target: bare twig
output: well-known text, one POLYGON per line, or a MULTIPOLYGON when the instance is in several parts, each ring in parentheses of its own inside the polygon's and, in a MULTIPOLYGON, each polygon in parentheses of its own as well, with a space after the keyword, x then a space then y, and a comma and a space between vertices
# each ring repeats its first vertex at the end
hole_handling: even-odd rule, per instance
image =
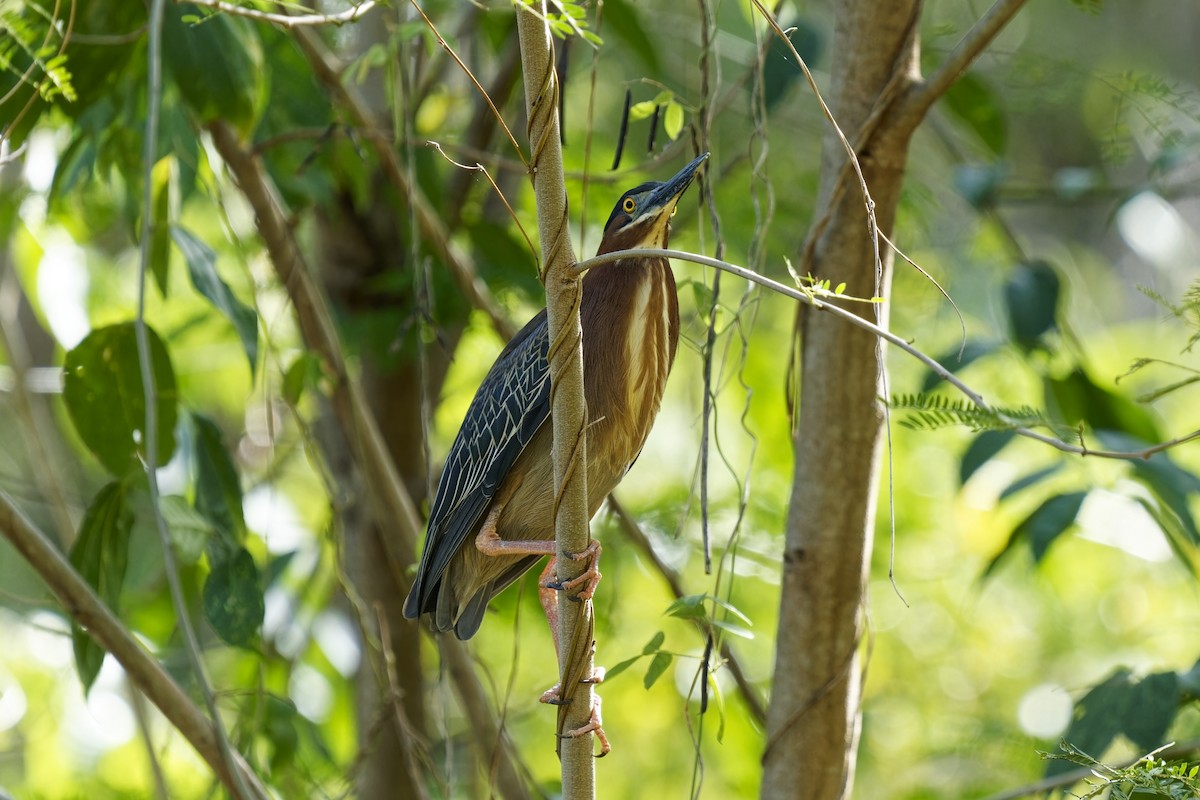
POLYGON ((287 29, 327 25, 339 26, 356 21, 375 7, 375 0, 366 0, 362 3, 344 11, 334 14, 278 14, 262 11, 252 7, 242 6, 220 0, 187 0, 189 3, 226 13, 272 24, 287 29))
POLYGON ((234 752, 229 762, 223 756, 212 721, 205 717, 184 691, 152 656, 148 654, 42 531, 35 527, 4 492, 0 491, 0 531, 61 601, 67 614, 120 663, 131 680, 162 713, 208 764, 233 797, 267 797, 266 790, 240 754, 234 752), (254 795, 241 794, 233 771, 255 791, 254 795))
POLYGON ((702 255, 671 249, 640 248, 608 253, 577 263, 574 270, 580 274, 592 267, 630 257, 666 257, 718 268, 759 284, 773 291, 804 303, 818 310, 827 312, 890 343, 923 363, 940 378, 950 384, 981 410, 994 416, 1018 435, 1037 441, 1068 454, 1120 460, 1145 460, 1156 454, 1200 438, 1200 430, 1140 450, 1122 451, 1095 449, 1062 441, 1024 426, 993 408, 984 397, 935 360, 899 336, 831 302, 840 299, 836 295, 792 288, 743 267, 702 255))
POLYGON ((966 34, 943 63, 923 81, 912 88, 905 100, 904 111, 919 120, 959 77, 993 40, 1027 0, 997 0, 966 34))

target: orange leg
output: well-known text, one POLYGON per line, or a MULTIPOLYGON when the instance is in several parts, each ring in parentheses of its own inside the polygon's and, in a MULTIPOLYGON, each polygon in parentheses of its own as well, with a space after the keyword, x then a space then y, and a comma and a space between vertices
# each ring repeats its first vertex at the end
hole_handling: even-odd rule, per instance
MULTIPOLYGON (((550 559, 539 577, 539 600, 545 613, 554 641, 556 655, 559 651, 558 624, 558 592, 583 587, 575 599, 582 601, 591 599, 601 578, 598 563, 602 548, 594 539, 585 550, 570 556, 574 560, 589 560, 587 569, 575 578, 560 582, 556 579, 556 545, 554 541, 529 540, 513 541, 501 539, 496 526, 504 506, 497 504, 488 514, 476 539, 476 547, 482 554, 491 556, 534 555, 550 555, 550 559)), ((596 757, 602 757, 611 751, 611 746, 602 727, 599 696, 595 696, 588 723, 565 733, 565 737, 574 738, 594 732, 601 745, 601 751, 596 757)), ((540 697, 540 702, 556 704, 561 702, 560 687, 557 683, 540 697)), ((583 679, 584 683, 599 683, 603 680, 605 671, 603 667, 594 668, 591 678, 583 679)))

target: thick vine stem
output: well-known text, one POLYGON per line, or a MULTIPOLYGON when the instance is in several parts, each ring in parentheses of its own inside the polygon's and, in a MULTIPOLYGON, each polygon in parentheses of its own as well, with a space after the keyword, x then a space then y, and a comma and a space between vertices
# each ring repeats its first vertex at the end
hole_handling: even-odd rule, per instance
MULTIPOLYGON (((550 342, 551 406, 558 578, 561 582, 578 576, 585 565, 568 557, 586 549, 589 543, 586 461, 586 409, 583 392, 582 334, 578 311, 582 294, 581 277, 574 272, 575 257, 569 241, 567 207, 560 142, 557 81, 553 67, 551 36, 544 19, 546 9, 541 7, 541 17, 523 4, 516 4, 529 125, 530 167, 536 195, 550 342)), ((580 728, 589 722, 593 700, 592 685, 579 682, 592 674, 593 628, 590 603, 574 602, 566 591, 559 596, 560 697, 565 701, 560 707, 558 729, 564 799, 591 798, 595 795, 591 736, 563 739, 563 732, 580 728)))

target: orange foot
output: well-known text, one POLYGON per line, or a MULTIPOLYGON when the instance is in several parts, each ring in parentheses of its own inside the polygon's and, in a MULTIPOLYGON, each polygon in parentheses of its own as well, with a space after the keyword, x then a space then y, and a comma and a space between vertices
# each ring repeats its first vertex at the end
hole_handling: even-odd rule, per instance
POLYGON ((585 550, 570 555, 571 559, 575 561, 588 560, 588 565, 584 572, 574 578, 562 582, 555 581, 544 584, 546 588, 558 590, 572 590, 578 587, 584 586, 575 599, 582 600, 591 600, 594 595, 602 575, 598 568, 599 559, 603 549, 598 541, 593 539, 585 550))
MULTIPOLYGON (((561 684, 556 684, 540 696, 539 702, 548 704, 557 705, 563 704, 560 694, 560 688, 561 684)), ((580 683, 591 684, 598 684, 604 681, 606 670, 604 666, 594 667, 592 676, 581 680, 580 683)))
POLYGON ((561 738, 577 738, 593 732, 600 743, 601 750, 594 757, 601 758, 607 755, 612 749, 609 741, 602 727, 601 708, 601 697, 595 695, 588 722, 578 728, 565 732, 561 738))

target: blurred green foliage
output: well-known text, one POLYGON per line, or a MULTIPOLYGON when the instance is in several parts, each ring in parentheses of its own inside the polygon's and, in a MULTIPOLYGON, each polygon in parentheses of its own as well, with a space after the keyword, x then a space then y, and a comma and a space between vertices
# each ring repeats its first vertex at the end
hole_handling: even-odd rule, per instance
MULTIPOLYGON (((152 286, 147 312, 159 410, 162 507, 223 714, 238 746, 284 797, 339 796, 352 788, 358 763, 355 676, 373 652, 346 581, 337 516, 355 487, 335 485, 318 441, 332 379, 303 345, 244 198, 213 153, 202 124, 223 118, 250 140, 307 252, 373 247, 390 261, 338 321, 353 359, 397 365, 443 349, 454 359, 430 410, 433 462, 443 457, 477 384, 502 345, 481 314, 473 313, 410 220, 406 198, 383 184, 370 137, 393 141, 417 184, 512 319, 522 320, 541 304, 535 259, 516 225, 537 232, 528 178, 502 137, 474 141, 477 93, 405 9, 321 34, 347 61, 347 83, 387 109, 393 130, 358 131, 317 80, 291 32, 228 15, 168 5, 162 121, 149 210, 141 206, 146 89, 145 11, 139 4, 84 3, 73 20, 79 39, 58 50, 56 6, 35 0, 0 8, 0 124, 21 158, 0 169, 0 295, 15 291, 29 307, 4 326, 4 365, 15 369, 18 329, 41 365, 63 367, 62 395, 41 394, 51 427, 31 423, 9 369, 0 380, 0 485, 48 530, 56 529, 30 435, 45 437, 79 532, 57 532, 79 570, 185 686, 185 663, 139 463, 144 400, 132 324, 141 215, 151 213, 152 286), (395 240, 323 242, 322 222, 384 214, 395 240), (427 139, 465 163, 483 162, 512 205, 514 221, 487 182, 438 156, 427 139)), ((1040 756, 1063 738, 1093 759, 1119 759, 1200 735, 1196 685, 1199 456, 1194 442, 1130 462, 1068 456, 1013 434, 1011 420, 982 419, 932 373, 893 349, 889 387, 894 403, 868 605, 868 666, 856 797, 977 798, 1041 778, 1040 756)), ((927 281, 900 262, 890 305, 892 327, 1011 415, 1073 445, 1137 451, 1195 429, 1199 288, 1193 266, 1200 117, 1190 30, 1200 10, 1112 4, 1030 4, 936 110, 914 144, 895 240, 954 296, 966 326, 927 281)), ((703 343, 713 299, 701 268, 679 263, 683 346, 660 421, 620 495, 686 591, 680 600, 604 511, 592 525, 607 547, 597 610, 598 663, 614 665, 601 691, 613 754, 596 766, 602 797, 754 796, 764 739, 713 647, 729 643, 759 700, 768 698, 792 457, 784 386, 794 307, 726 280, 717 302, 716 415, 710 505, 716 569, 704 575, 695 484, 703 343)), ((145 797, 154 793, 151 751, 175 798, 208 797, 211 779, 178 736, 130 694, 121 673, 64 614, 4 543, 0 550, 0 786, 20 798, 145 797)), ((609 203, 626 187, 667 175, 686 150, 701 105, 697 21, 674 3, 607 0, 601 21, 569 3, 554 23, 564 38, 585 21, 589 41, 573 38, 564 104, 569 199, 579 253, 594 250, 609 203), (629 121, 622 170, 607 173, 626 90, 647 113, 629 121)), ((794 68, 741 4, 723 4, 712 184, 726 256, 785 281, 814 210, 822 119, 794 68)), ((543 795, 558 789, 549 713, 532 700, 557 678, 531 574, 499 598, 472 647, 498 710, 543 795)), ((433 794, 486 796, 487 771, 474 758, 462 713, 430 647, 424 654, 432 724, 424 767, 433 794)), ((441 0, 422 5, 488 87, 513 55, 509 9, 441 0)), ((922 13, 924 67, 939 63, 974 21, 965 3, 931 2, 922 13)), ((785 4, 796 46, 822 78, 834 53, 828 10, 785 4)), ((676 216, 673 245, 712 248, 706 213, 692 200, 676 216)), ((500 106, 514 131, 522 118, 520 85, 500 106)))

